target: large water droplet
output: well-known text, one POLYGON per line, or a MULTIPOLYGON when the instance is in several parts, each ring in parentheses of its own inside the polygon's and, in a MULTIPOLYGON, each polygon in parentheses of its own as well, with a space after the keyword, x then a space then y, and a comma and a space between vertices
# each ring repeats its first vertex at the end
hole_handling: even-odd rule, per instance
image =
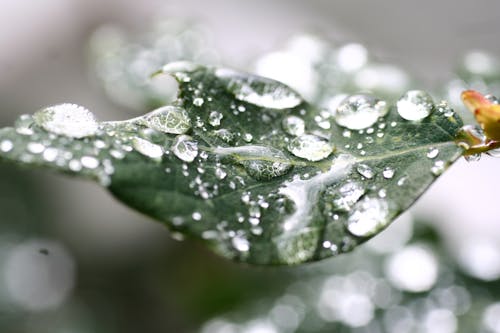
POLYGON ((198 154, 198 145, 196 141, 194 141, 192 137, 185 135, 180 135, 176 137, 176 138, 171 148, 173 153, 180 159, 186 162, 191 162, 195 159, 198 154))
POLYGON ((415 121, 422 120, 430 115, 434 107, 434 103, 432 98, 427 92, 420 90, 410 90, 403 95, 397 102, 397 110, 400 116, 406 120, 415 121))
POLYGON ((318 161, 323 159, 329 156, 334 150, 334 146, 328 141, 315 135, 307 134, 299 136, 293 139, 288 146, 288 150, 293 154, 298 157, 311 161, 318 161))
POLYGON ((158 159, 162 157, 163 153, 163 149, 158 145, 152 143, 146 140, 140 138, 134 137, 132 141, 132 142, 134 149, 143 155, 154 159, 158 159))
POLYGON ((336 189, 334 193, 333 203, 336 209, 346 211, 350 211, 352 207, 361 197, 365 193, 365 189, 358 183, 354 182, 349 182, 344 185, 337 191, 336 189))
POLYGON ((187 132, 191 127, 191 122, 187 111, 181 108, 174 106, 164 106, 153 111, 145 115, 142 119, 145 125, 151 128, 161 132, 172 134, 183 134, 187 132))
POLYGON ((375 124, 378 118, 385 116, 389 110, 386 102, 378 99, 370 95, 361 94, 359 95, 353 95, 348 97, 341 102, 335 113, 335 119, 338 125, 355 130, 365 129, 375 124))
POLYGON ((302 101, 300 95, 290 88, 279 82, 272 80, 240 73, 226 69, 218 69, 215 74, 220 78, 228 80, 227 89, 239 100, 256 105, 256 106, 274 109, 286 109, 298 106, 302 101))
POLYGON ((368 179, 369 179, 373 178, 375 174, 373 170, 368 165, 364 164, 359 164, 356 169, 360 175, 361 174, 364 177, 368 179))
POLYGON ((347 223, 347 228, 351 234, 361 237, 365 237, 370 236, 376 233, 388 223, 388 206, 386 200, 374 198, 366 197, 353 206, 353 211, 348 218, 347 223))
POLYGON ((299 117, 295 116, 288 116, 283 119, 282 125, 285 132, 291 135, 295 136, 299 136, 303 134, 304 134, 305 128, 305 124, 303 119, 299 117))
POLYGON ((79 105, 66 103, 53 106, 46 108, 35 113, 33 117, 35 123, 43 128, 47 131, 60 135, 62 135, 74 138, 82 138, 95 135, 98 129, 98 124, 96 119, 92 113, 87 109, 79 105))

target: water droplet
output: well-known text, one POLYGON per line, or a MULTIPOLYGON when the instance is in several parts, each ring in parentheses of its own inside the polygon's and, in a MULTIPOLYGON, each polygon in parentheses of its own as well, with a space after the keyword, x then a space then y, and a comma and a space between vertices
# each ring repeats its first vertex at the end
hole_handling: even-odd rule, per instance
POLYGON ((347 222, 347 228, 351 234, 360 237, 365 237, 370 236, 376 233, 388 223, 388 214, 389 212, 387 203, 385 200, 374 198, 366 197, 354 205, 353 211, 349 216, 347 222))
POLYGON ((143 121, 144 125, 149 127, 160 132, 171 134, 183 134, 187 132, 191 127, 191 121, 187 112, 185 109, 174 106, 164 106, 153 111, 143 116, 141 119, 143 121))
POLYGON ((78 160, 71 160, 68 165, 69 169, 75 172, 78 172, 82 170, 82 163, 78 160))
POLYGON ((406 182, 407 181, 407 177, 405 176, 401 177, 397 182, 398 187, 399 186, 403 186, 406 182))
MULTIPOLYGON (((476 154, 466 155, 464 157, 467 162, 476 162, 480 160, 481 158, 481 154, 479 153, 476 154)), ((490 153, 489 151, 488 153, 490 153)))
POLYGON ((200 221, 202 218, 202 214, 199 212, 193 212, 192 215, 192 219, 196 221, 200 221))
POLYGON ((225 178, 226 178, 227 174, 227 172, 222 169, 223 168, 217 167, 215 170, 215 174, 217 178, 221 180, 225 178))
POLYGON ((12 150, 14 146, 12 141, 8 140, 3 140, 0 144, 0 149, 1 151, 6 153, 12 150))
POLYGON ((295 116, 288 116, 283 119, 282 125, 285 132, 291 135, 295 136, 299 136, 303 134, 304 134, 305 128, 305 124, 303 119, 299 117, 295 116))
POLYGON ((386 167, 385 169, 384 167, 383 174, 382 172, 384 178, 389 179, 390 179, 394 176, 395 172, 395 170, 394 169, 390 167, 386 167))
POLYGON ((370 127, 377 122, 378 119, 386 115, 389 109, 386 102, 378 99, 370 95, 361 94, 359 95, 353 95, 348 97, 341 102, 335 113, 335 119, 338 125, 354 130, 358 130, 370 127))
POLYGON ((82 166, 89 169, 96 169, 99 165, 100 163, 98 159, 94 157, 90 156, 83 156, 80 160, 82 166))
POLYGON ((361 174, 364 177, 368 179, 370 179, 374 177, 374 172, 368 165, 364 164, 359 164, 356 169, 360 175, 361 174))
POLYGON ((29 115, 22 115, 16 120, 15 125, 16 131, 18 134, 25 135, 31 135, 34 133, 32 128, 33 122, 33 118, 29 115))
POLYGON ((288 146, 288 150, 293 154, 298 157, 311 161, 319 161, 329 156, 334 150, 334 146, 328 141, 315 135, 306 134, 300 136, 293 139, 288 146))
POLYGON ((397 102, 397 110, 400 116, 404 119, 412 121, 416 121, 424 119, 430 115, 434 107, 434 103, 432 98, 427 92, 420 90, 410 90, 403 95, 397 102))
POLYGON ((330 191, 329 192, 334 194, 333 197, 333 203, 336 209, 346 211, 350 211, 353 205, 365 194, 365 190, 359 183, 353 182, 349 182, 344 185, 338 190, 330 191))
POLYGON ((250 249, 250 244, 248 240, 242 236, 240 235, 236 235, 236 236, 232 238, 232 244, 234 248, 238 251, 243 252, 248 252, 250 249))
POLYGON ((43 144, 36 142, 30 142, 29 144, 28 142, 27 149, 28 151, 34 154, 38 154, 42 153, 45 149, 45 147, 43 144))
POLYGON ((158 145, 152 143, 146 140, 140 138, 134 137, 132 140, 132 144, 134 149, 143 155, 154 159, 158 159, 162 157, 163 155, 163 149, 158 145))
POLYGON ((428 159, 433 159, 438 156, 439 152, 440 151, 436 148, 432 147, 430 147, 426 155, 428 159))
POLYGON ((220 78, 228 80, 227 89, 239 100, 261 107, 275 109, 287 109, 297 107, 302 101, 300 95, 282 83, 269 79, 249 75, 226 69, 218 69, 215 74, 220 78))
POLYGON ((180 135, 176 137, 176 138, 171 148, 174 154, 180 159, 186 162, 191 162, 195 159, 198 154, 198 145, 196 141, 194 141, 192 137, 185 135, 180 135))
POLYGON ((198 106, 196 107, 201 107, 204 103, 204 99, 199 97, 193 99, 193 105, 198 106))
POLYGON ((216 111, 212 111, 209 116, 209 124, 214 127, 220 126, 223 115, 219 112, 216 111))
POLYGON ((45 149, 45 150, 43 153, 43 159, 48 162, 54 162, 59 154, 59 150, 58 149, 49 147, 50 148, 45 149))
POLYGON ((436 161, 432 167, 431 168, 431 173, 435 175, 435 176, 439 176, 440 175, 444 172, 445 168, 445 163, 442 161, 436 161))
POLYGON ((250 142, 254 139, 253 138, 252 134, 248 133, 244 133, 242 137, 244 141, 249 143, 250 142))
POLYGON ((213 132, 215 136, 219 138, 227 143, 233 143, 235 139, 235 134, 226 129, 221 129, 213 132))
POLYGON ((33 117, 35 123, 43 128, 47 131, 54 133, 58 135, 62 135, 74 138, 82 138, 95 135, 98 129, 98 123, 94 115, 87 109, 79 105, 66 103, 52 106, 36 112, 33 117))

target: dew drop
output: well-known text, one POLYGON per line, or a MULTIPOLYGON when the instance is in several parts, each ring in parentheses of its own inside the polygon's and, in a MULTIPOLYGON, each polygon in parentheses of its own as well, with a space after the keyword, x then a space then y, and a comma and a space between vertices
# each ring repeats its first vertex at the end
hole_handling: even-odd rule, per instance
POLYGON ((29 144, 28 142, 27 149, 28 151, 34 154, 38 154, 42 153, 45 149, 45 147, 43 144, 36 142, 30 142, 29 144))
POLYGON ((370 236, 376 233, 388 223, 388 214, 389 212, 387 203, 385 200, 374 198, 366 197, 354 205, 352 213, 349 216, 347 222, 347 228, 351 234, 360 237, 365 237, 370 236))
POLYGON ((436 176, 438 176, 442 174, 444 172, 445 168, 445 163, 442 161, 436 161, 432 167, 431 168, 431 173, 436 176))
POLYGON ((215 175, 219 180, 223 180, 227 176, 227 172, 222 169, 223 168, 217 167, 215 170, 215 175))
POLYGON ((58 135, 62 135, 74 138, 82 138, 95 135, 98 129, 98 123, 94 115, 87 109, 81 106, 74 104, 65 103, 49 107, 36 112, 33 117, 36 124, 48 131, 58 135))
POLYGON ((186 162, 191 162, 195 159, 198 154, 198 145, 196 141, 194 141, 192 137, 185 135, 178 135, 175 140, 171 148, 173 153, 180 159, 186 162))
POLYGON ((78 172, 82 170, 82 163, 78 160, 71 160, 68 165, 69 169, 75 172, 78 172))
POLYGON ((83 156, 80 160, 82 166, 89 169, 96 169, 99 165, 100 163, 98 159, 94 157, 90 156, 83 156))
POLYGON ((431 147, 428 151, 426 155, 428 159, 433 159, 437 157, 439 153, 439 150, 437 148, 431 147))
POLYGON ((149 127, 160 132, 171 134, 183 134, 187 132, 191 127, 191 121, 188 114, 186 110, 182 108, 174 106, 165 106, 152 111, 141 118, 144 123, 144 125, 149 127))
POLYGON ((134 149, 143 155, 154 159, 158 159, 162 157, 163 155, 163 149, 158 145, 152 143, 144 139, 143 139, 135 137, 132 140, 132 144, 134 149))
POLYGON ((204 103, 204 99, 199 97, 193 99, 193 105, 198 106, 196 107, 201 107, 204 103))
POLYGON ((34 132, 32 128, 33 122, 33 118, 29 115, 22 115, 16 120, 15 124, 15 128, 17 133, 22 135, 26 135, 28 136, 33 134, 34 132))
POLYGON ((319 161, 329 156, 334 150, 334 146, 328 141, 315 135, 307 134, 295 138, 289 143, 288 148, 289 151, 296 156, 310 161, 319 161))
POLYGON ((393 178, 394 174, 395 174, 395 170, 394 169, 390 167, 385 167, 382 173, 385 179, 389 179, 393 178))
POLYGON ((407 181, 407 177, 405 176, 401 177, 397 182, 398 187, 399 186, 403 186, 406 182, 407 181))
POLYGON ((50 148, 45 149, 42 156, 43 156, 43 159, 48 162, 54 162, 59 154, 59 150, 58 149, 49 147, 50 148))
POLYGON ((356 169, 359 174, 368 179, 370 179, 374 177, 374 172, 368 165, 364 164, 359 164, 356 169))
POLYGON ((430 115, 434 107, 434 103, 432 98, 427 92, 420 90, 410 90, 403 95, 397 102, 397 110, 400 116, 404 119, 412 121, 416 121, 424 119, 430 115))
POLYGON ((209 115, 209 124, 214 127, 220 126, 223 116, 220 112, 214 111, 212 111, 209 115))
POLYGON ((237 99, 261 107, 275 109, 287 109, 297 107, 302 101, 300 95, 282 83, 269 79, 257 77, 246 74, 241 74, 235 71, 226 69, 218 69, 215 74, 220 78, 228 80, 227 86, 227 90, 233 94, 237 99))
POLYGON ((192 219, 196 221, 200 221, 202 218, 202 216, 200 212, 193 212, 192 215, 192 219))
POLYGON ((291 135, 295 136, 299 136, 305 133, 305 124, 303 119, 299 117, 295 116, 288 116, 283 119, 282 125, 285 132, 291 135))
POLYGON ((248 143, 252 141, 253 139, 253 138, 252 134, 248 133, 244 133, 242 137, 244 141, 248 143))
POLYGON ((365 194, 365 190, 359 183, 353 182, 349 182, 344 185, 337 191, 334 192, 333 203, 337 210, 350 211, 353 205, 365 194))
POLYGON ((338 125, 354 130, 366 129, 376 123, 379 118, 385 116, 389 109, 387 103, 370 95, 361 94, 359 95, 352 95, 343 100, 338 107, 335 114, 335 119, 338 125))
POLYGON ((11 151, 12 150, 14 146, 12 141, 8 140, 3 140, 0 144, 0 149, 1 151, 6 153, 11 151))
POLYGON ((232 244, 235 249, 240 252, 248 252, 250 249, 250 244, 248 240, 242 236, 238 235, 232 238, 232 244))

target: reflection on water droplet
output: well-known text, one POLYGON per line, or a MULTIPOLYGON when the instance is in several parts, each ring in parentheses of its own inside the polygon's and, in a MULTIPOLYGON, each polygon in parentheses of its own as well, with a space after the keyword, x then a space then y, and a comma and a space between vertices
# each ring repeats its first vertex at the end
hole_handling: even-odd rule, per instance
POLYGON ((355 182, 348 182, 339 189, 334 191, 333 202, 336 210, 350 211, 352 207, 361 197, 361 196, 365 194, 365 189, 359 184, 355 182))
POLYGON ((158 145, 152 143, 146 140, 140 138, 134 137, 132 140, 132 144, 134 149, 143 155, 154 159, 158 159, 162 157, 163 153, 163 149, 158 145))
POLYGON ((144 125, 161 132, 172 134, 183 134, 187 132, 191 127, 191 122, 187 111, 182 108, 174 106, 164 106, 153 111, 145 115, 141 119, 144 123, 144 125))
POLYGON ((374 198, 366 197, 354 205, 352 212, 349 216, 347 222, 347 228, 351 234, 360 237, 370 236, 376 233, 388 223, 388 206, 385 200, 374 198))
POLYGON ((242 236, 238 235, 236 235, 236 236, 232 238, 232 244, 234 248, 238 251, 243 252, 248 252, 250 249, 250 244, 248 240, 242 236))
POLYGON ((360 175, 361 174, 364 177, 368 179, 370 179, 374 177, 374 171, 367 165, 363 164, 359 164, 356 169, 360 175))
POLYGON ((253 76, 246 74, 241 74, 235 71, 226 69, 218 69, 215 74, 220 78, 228 80, 227 89, 239 100, 261 107, 276 109, 286 109, 298 106, 302 101, 300 95, 282 83, 268 79, 253 76))
POLYGON ((424 119, 430 115, 434 107, 434 103, 432 98, 427 92, 420 90, 410 90, 403 95, 397 102, 397 110, 400 116, 404 119, 412 121, 416 121, 424 119))
POLYGON ((429 159, 433 159, 438 156, 439 152, 439 150, 437 148, 431 147, 428 151, 426 155, 429 159))
POLYGON ((74 138, 82 138, 95 135, 98 129, 98 124, 93 114, 87 109, 81 106, 74 104, 60 104, 58 105, 52 106, 36 112, 33 117, 35 123, 43 128, 47 131, 54 133, 58 135, 62 135, 74 138))
POLYGON ((209 124, 214 127, 220 126, 223 116, 220 112, 214 111, 212 111, 209 115, 209 124))
POLYGON ((178 135, 175 140, 171 148, 173 153, 180 159, 186 162, 191 162, 195 159, 198 154, 198 145, 196 141, 194 141, 192 137, 185 135, 178 135))
POLYGON ((0 144, 0 150, 5 153, 10 151, 12 150, 14 146, 12 141, 8 140, 3 140, 0 144))
POLYGON ((432 288, 436 283, 438 276, 438 262, 434 253, 427 248, 420 245, 409 245, 402 250, 389 257, 385 267, 385 272, 390 282, 396 287, 402 290, 412 292, 423 292, 432 288))
POLYGON ((329 156, 333 151, 334 147, 325 139, 319 137, 315 135, 307 134, 299 136, 293 139, 288 146, 288 150, 293 154, 298 157, 311 161, 319 161, 329 156))
POLYGON ((356 130, 364 129, 369 127, 376 123, 379 118, 385 116, 389 110, 386 102, 378 99, 370 95, 361 94, 359 95, 352 95, 343 100, 336 111, 335 118, 338 125, 351 129, 356 130))
POLYGON ((395 170, 394 169, 390 167, 386 167, 385 169, 384 167, 383 174, 382 172, 384 178, 389 179, 393 178, 394 174, 395 174, 395 170))
POLYGON ((305 128, 305 124, 303 119, 299 117, 295 116, 287 116, 287 117, 283 119, 282 125, 285 132, 291 135, 295 136, 299 136, 303 134, 304 134, 305 128))

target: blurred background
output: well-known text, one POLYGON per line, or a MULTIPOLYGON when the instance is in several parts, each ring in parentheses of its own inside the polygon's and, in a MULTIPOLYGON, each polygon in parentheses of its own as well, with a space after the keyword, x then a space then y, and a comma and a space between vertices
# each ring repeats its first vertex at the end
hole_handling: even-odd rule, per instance
MULTIPOLYGON (((458 161, 412 208, 386 231, 352 254, 296 268, 263 268, 232 263, 218 257, 196 242, 174 240, 163 226, 123 206, 95 184, 48 173, 0 165, 0 332, 97 332, 195 332, 212 333, 351 332, 500 332, 500 219, 496 205, 500 180, 496 175, 500 161, 485 155, 480 161, 458 161)), ((495 1, 342 1, 256 0, 249 2, 221 0, 206 2, 191 0, 98 1, 94 0, 0 0, 0 127, 11 125, 20 114, 33 112, 45 106, 65 102, 83 104, 103 120, 124 119, 139 115, 175 97, 175 84, 148 80, 147 75, 169 60, 188 59, 204 63, 226 65, 282 80, 322 107, 332 108, 343 94, 371 90, 393 102, 409 88, 429 90, 435 99, 446 98, 469 120, 457 99, 462 89, 469 87, 500 96, 500 44, 495 42, 500 4, 495 1)))

